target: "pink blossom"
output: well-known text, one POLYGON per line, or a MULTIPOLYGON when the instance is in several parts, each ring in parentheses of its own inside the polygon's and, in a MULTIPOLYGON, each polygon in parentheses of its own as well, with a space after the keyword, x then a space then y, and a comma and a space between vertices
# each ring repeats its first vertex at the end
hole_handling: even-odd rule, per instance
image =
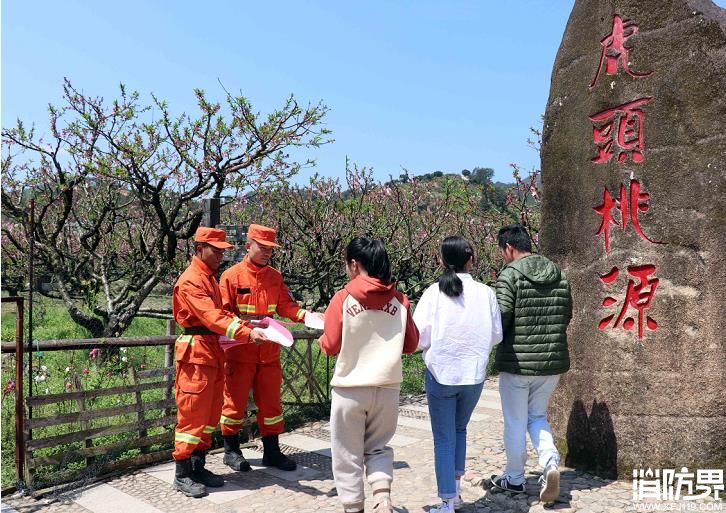
POLYGON ((88 368, 84 368, 83 370, 83 374, 86 375, 90 374, 90 370, 88 368))
POLYGON ((89 356, 93 359, 97 358, 99 356, 100 350, 97 348, 95 348, 90 351, 89 356))

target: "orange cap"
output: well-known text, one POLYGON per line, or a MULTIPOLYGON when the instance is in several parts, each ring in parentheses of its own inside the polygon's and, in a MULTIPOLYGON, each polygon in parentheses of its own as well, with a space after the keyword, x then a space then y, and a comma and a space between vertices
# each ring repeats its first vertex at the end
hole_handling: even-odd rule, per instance
POLYGON ((247 240, 253 240, 262 245, 272 247, 281 247, 276 242, 276 230, 271 228, 256 224, 252 224, 248 226, 247 240))
POLYGON ((196 230, 194 241, 206 243, 216 248, 225 249, 231 248, 234 246, 226 242, 226 233, 224 230, 206 227, 200 227, 196 230))

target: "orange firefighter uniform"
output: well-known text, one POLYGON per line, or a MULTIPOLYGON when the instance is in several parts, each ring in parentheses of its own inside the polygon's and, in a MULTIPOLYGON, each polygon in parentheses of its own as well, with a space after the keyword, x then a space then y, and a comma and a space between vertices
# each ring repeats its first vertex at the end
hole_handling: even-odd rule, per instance
MULTIPOLYGON (((254 401, 258 408, 257 419, 261 437, 268 442, 284 431, 284 424, 280 396, 282 377, 280 362, 280 346, 272 342, 264 342, 260 344, 235 346, 228 350, 224 392, 224 405, 220 422, 223 437, 231 437, 239 432, 246 412, 249 391, 252 386, 254 401)), ((277 314, 298 322, 303 321, 306 313, 293 299, 279 271, 267 265, 262 267, 253 263, 247 255, 243 261, 231 267, 222 274, 220 281, 224 308, 247 320, 277 314)), ((248 229, 247 239, 269 248, 280 247, 275 243, 276 230, 252 223, 248 229)))
MULTIPOLYGON (((185 328, 186 334, 176 339, 176 372, 175 393, 178 410, 173 457, 176 461, 189 459, 194 451, 205 451, 211 447, 211 434, 218 424, 222 407, 225 355, 219 344, 219 336, 223 335, 245 343, 249 341, 249 329, 236 317, 223 309, 222 295, 213 272, 200 258, 194 256, 190 265, 177 280, 173 290, 173 314, 177 323, 185 328)), ((195 241, 208 243, 220 247, 230 247, 225 241, 225 231, 206 228, 199 228, 195 241)))
MULTIPOLYGON (((258 408, 257 419, 261 437, 284 433, 284 423, 280 395, 282 376, 280 361, 280 346, 272 341, 259 344, 248 344, 231 347, 226 353, 227 363, 224 390, 224 403, 220 424, 223 436, 236 435, 241 428, 246 411, 249 391, 252 387, 254 401, 258 408)), ((303 321, 306 313, 293 299, 279 271, 269 266, 259 267, 247 258, 231 267, 222 274, 220 281, 224 308, 247 320, 276 314, 298 322, 303 321)))

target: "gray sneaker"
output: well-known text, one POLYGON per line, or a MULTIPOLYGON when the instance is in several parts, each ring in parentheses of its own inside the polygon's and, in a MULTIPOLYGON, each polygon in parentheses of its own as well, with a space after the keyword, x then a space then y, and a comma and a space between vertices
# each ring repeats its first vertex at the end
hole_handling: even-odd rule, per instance
POLYGON ((560 489, 559 485, 560 481, 560 473, 556 464, 551 463, 546 466, 540 480, 541 484, 540 497, 540 501, 544 503, 552 503, 559 497, 560 489))
POLYGON ((460 494, 454 500, 454 509, 457 510, 463 508, 464 504, 463 500, 460 494))

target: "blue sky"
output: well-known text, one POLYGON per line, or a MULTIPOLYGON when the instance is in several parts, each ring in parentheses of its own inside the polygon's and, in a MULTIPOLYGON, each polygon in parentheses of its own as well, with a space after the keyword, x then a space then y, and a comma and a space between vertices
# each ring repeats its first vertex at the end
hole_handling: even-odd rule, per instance
POLYGON ((252 2, 211 0, 207 2, 130 0, 124 2, 7 0, 2 3, 2 125, 7 128, 18 117, 47 133, 47 103, 59 103, 63 76, 88 94, 113 98, 121 81, 147 98, 151 92, 168 101, 173 112, 194 111, 193 87, 204 88, 213 100, 225 98, 218 80, 230 91, 242 91, 262 113, 271 110, 293 92, 302 102, 323 100, 331 109, 326 121, 336 141, 309 154, 317 158, 317 171, 324 175, 342 175, 346 155, 360 165, 373 166, 378 177, 397 176, 403 167, 416 174, 437 170, 457 172, 479 166, 495 168, 495 179, 511 181, 510 162, 517 162, 527 169, 539 166, 538 154, 526 145, 530 126, 538 126, 547 99, 551 69, 573 2, 569 0, 489 1, 382 1, 350 2, 296 1, 252 2))

